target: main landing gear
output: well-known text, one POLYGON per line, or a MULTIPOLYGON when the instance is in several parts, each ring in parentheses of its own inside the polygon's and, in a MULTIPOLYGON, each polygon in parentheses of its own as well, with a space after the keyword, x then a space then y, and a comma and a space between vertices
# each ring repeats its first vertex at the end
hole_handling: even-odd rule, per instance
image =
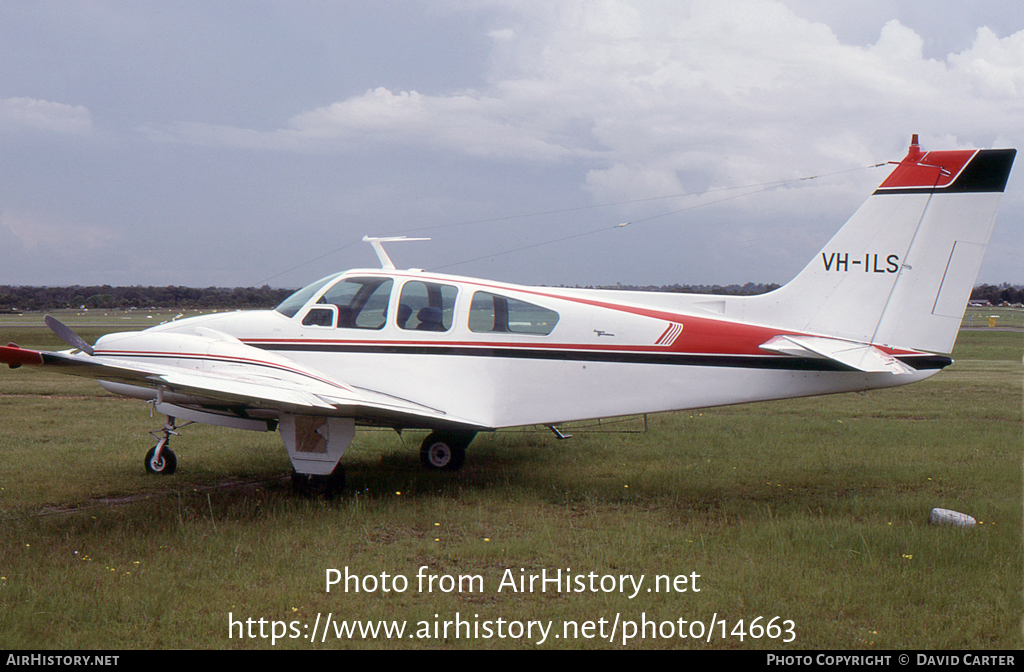
POLYGON ((456 471, 461 468, 465 460, 466 449, 475 437, 476 432, 443 431, 439 430, 428 435, 421 445, 420 454, 421 463, 426 469, 435 470, 456 471))
POLYGON ((177 462, 175 453, 168 447, 170 437, 179 435, 176 429, 193 423, 189 421, 180 425, 175 424, 175 417, 168 416, 162 429, 150 432, 153 437, 158 440, 157 444, 147 452, 144 461, 144 465, 147 472, 153 474, 170 475, 176 471, 177 462))

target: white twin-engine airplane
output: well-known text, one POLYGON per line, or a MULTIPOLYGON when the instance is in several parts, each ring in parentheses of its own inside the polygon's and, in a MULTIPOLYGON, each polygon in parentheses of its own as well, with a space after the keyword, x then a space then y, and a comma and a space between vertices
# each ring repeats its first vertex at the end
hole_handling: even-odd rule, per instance
POLYGON ((457 470, 477 432, 515 426, 556 424, 579 420, 889 387, 922 381, 951 363, 950 354, 990 235, 1016 149, 921 151, 915 134, 907 156, 796 278, 777 290, 758 296, 716 296, 522 286, 415 270, 397 270, 378 239, 371 239, 383 268, 351 270, 324 278, 294 293, 274 310, 227 313, 182 319, 141 331, 106 335, 91 346, 49 315, 46 323, 74 349, 43 353, 10 345, 0 348, 0 363, 29 365, 97 379, 107 391, 148 401, 168 419, 144 461, 148 472, 171 474, 177 461, 167 442, 184 421, 261 431, 279 430, 294 468, 293 482, 300 490, 314 485, 332 492, 345 482, 340 460, 359 425, 432 430, 421 446, 421 461, 427 468, 457 470))

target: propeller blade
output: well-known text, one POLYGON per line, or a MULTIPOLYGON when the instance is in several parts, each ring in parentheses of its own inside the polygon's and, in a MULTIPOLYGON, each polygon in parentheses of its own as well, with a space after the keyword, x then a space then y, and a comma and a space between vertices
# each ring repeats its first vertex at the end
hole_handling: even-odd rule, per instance
POLYGON ((78 335, 68 327, 52 316, 46 315, 44 319, 46 324, 51 330, 56 335, 67 344, 84 352, 89 355, 93 355, 94 351, 92 346, 88 344, 78 335))

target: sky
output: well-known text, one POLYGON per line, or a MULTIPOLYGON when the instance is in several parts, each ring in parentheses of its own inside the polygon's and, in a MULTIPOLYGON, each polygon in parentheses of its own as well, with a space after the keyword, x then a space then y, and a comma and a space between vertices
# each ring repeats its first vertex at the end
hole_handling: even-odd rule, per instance
MULTIPOLYGON (((797 274, 892 169, 878 164, 902 158, 914 132, 925 149, 1024 147, 1024 14, 1013 1, 896 0, 826 3, 809 0, 488 0, 157 2, 10 0, 0 4, 0 285, 150 285, 298 287, 341 269, 379 266, 363 235, 405 235, 432 239, 387 246, 397 265, 518 283, 556 285, 784 283, 797 274)), ((1024 167, 1011 176, 978 281, 1024 283, 1024 167)))

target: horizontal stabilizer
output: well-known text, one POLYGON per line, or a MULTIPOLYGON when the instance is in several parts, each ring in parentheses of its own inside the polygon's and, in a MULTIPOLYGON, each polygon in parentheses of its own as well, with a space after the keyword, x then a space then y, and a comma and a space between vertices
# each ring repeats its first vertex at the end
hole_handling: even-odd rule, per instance
POLYGON ((762 349, 792 356, 814 357, 832 360, 856 370, 872 373, 888 372, 896 375, 912 373, 916 370, 908 366, 895 357, 868 343, 823 337, 794 335, 780 335, 773 338, 758 347, 762 349))

